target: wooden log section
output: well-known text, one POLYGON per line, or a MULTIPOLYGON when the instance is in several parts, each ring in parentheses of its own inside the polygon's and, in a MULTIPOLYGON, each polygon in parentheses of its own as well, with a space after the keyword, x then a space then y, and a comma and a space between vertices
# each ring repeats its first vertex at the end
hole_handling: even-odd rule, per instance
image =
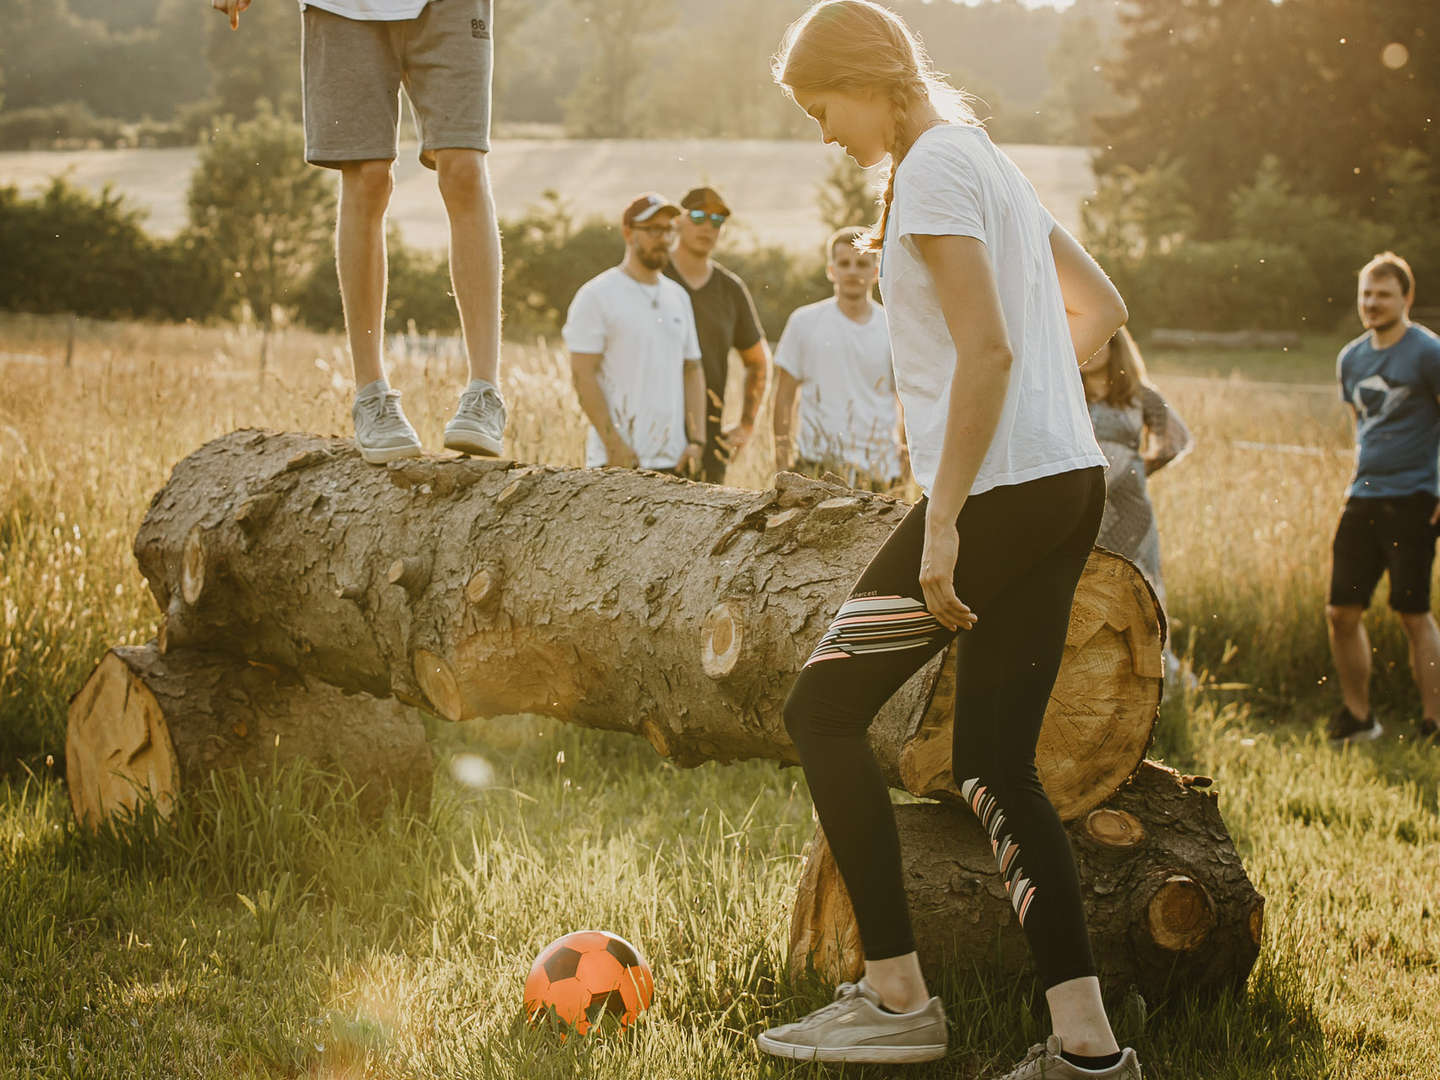
MULTIPOLYGON (((864 566, 908 508, 893 500, 783 473, 765 493, 702 485, 630 470, 575 470, 475 459, 414 459, 381 468, 364 464, 349 440, 242 430, 208 444, 179 463, 149 509, 136 541, 136 556, 165 617, 166 643, 217 650, 282 666, 346 689, 418 703, 446 718, 535 712, 590 726, 633 731, 680 764, 754 757, 796 760, 780 715, 787 689, 864 566)), ((1141 574, 1121 557, 1096 550, 1082 580, 1038 762, 1042 779, 1066 818, 1079 817, 1103 801, 1139 765, 1151 735, 1162 682, 1160 610, 1141 574)), ((953 664, 938 656, 897 694, 872 729, 872 743, 891 783, 921 793, 952 792, 947 748, 954 705, 953 664)))
MULTIPOLYGON (((1216 796, 1191 786, 1171 770, 1147 761, 1133 780, 1095 811, 1068 826, 1079 870, 1094 954, 1106 989, 1135 985, 1152 1001, 1179 990, 1243 985, 1259 952, 1264 903, 1247 878, 1219 815, 1216 796)), ((976 968, 1016 978, 1033 970, 1024 937, 996 868, 988 838, 968 809, 941 803, 896 806, 912 917, 922 964, 933 977, 947 967, 976 968)), ((864 960, 849 900, 822 832, 818 831, 806 854, 792 919, 789 964, 796 975, 810 967, 837 981, 858 978, 864 960)))
POLYGON ((349 774, 362 787, 360 799, 363 811, 375 814, 392 796, 408 796, 420 807, 428 804, 433 766, 422 720, 415 711, 394 700, 353 694, 270 667, 192 651, 174 650, 165 655, 154 645, 110 649, 70 703, 66 748, 68 788, 77 820, 91 825, 149 799, 166 815, 182 793, 204 783, 212 771, 236 767, 254 776, 299 757, 349 774))

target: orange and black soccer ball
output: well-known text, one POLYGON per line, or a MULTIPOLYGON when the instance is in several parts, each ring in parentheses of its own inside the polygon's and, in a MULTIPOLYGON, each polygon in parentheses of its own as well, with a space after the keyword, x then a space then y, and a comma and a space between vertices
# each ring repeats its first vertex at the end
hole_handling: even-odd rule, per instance
POLYGON ((640 952, 619 936, 605 931, 578 931, 563 936, 544 948, 534 962, 524 986, 524 1008, 532 1023, 551 1017, 583 1035, 608 1019, 623 1028, 631 1024, 653 999, 654 977, 640 952))

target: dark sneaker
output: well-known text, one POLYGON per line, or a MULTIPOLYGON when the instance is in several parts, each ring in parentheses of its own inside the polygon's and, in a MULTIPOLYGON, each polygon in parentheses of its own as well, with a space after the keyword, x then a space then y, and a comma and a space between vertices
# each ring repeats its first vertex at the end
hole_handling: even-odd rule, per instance
POLYGON ((793 1023, 770 1029, 757 1036, 758 1047, 768 1054, 805 1061, 871 1063, 910 1063, 937 1060, 945 1055, 948 1044, 948 1027, 940 998, 934 996, 922 1009, 900 1015, 882 1009, 878 995, 864 981, 839 985, 834 1002, 793 1023))
POLYGON ((393 390, 375 391, 357 396, 352 409, 355 431, 355 441, 366 463, 381 464, 398 459, 419 456, 421 452, 421 441, 400 407, 400 392, 393 390))
POLYGON ((1059 1037, 1052 1034, 1045 1044, 1032 1046, 1029 1052, 1016 1068, 994 1080, 1142 1080, 1141 1069, 1134 1049, 1123 1048, 1120 1062, 1105 1070, 1086 1070, 1073 1065, 1061 1056, 1062 1045, 1059 1037))
POLYGON ((1332 716, 1327 729, 1327 735, 1331 742, 1338 744, 1373 740, 1382 734, 1383 729, 1372 713, 1370 717, 1363 719, 1357 717, 1342 704, 1332 716))
POLYGON ((447 448, 470 454, 497 457, 502 453, 502 439, 507 417, 505 406, 495 386, 475 379, 461 396, 456 414, 445 427, 444 444, 447 448))
POLYGON ((1440 739, 1440 724, 1433 718, 1425 717, 1417 721, 1417 739, 1435 741, 1440 739))

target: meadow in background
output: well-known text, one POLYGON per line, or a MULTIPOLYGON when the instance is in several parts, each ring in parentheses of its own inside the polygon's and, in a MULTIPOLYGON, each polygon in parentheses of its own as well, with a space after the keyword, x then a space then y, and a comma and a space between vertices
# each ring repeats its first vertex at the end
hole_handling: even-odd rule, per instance
MULTIPOLYGON (((341 338, 288 329, 272 337, 263 374, 255 330, 83 322, 66 367, 67 320, 0 315, 0 691, 0 757, 18 763, 0 785, 0 1051, 10 1076, 685 1078, 843 1075, 759 1057, 749 1041, 761 1024, 821 1001, 826 988, 783 974, 788 915, 812 812, 801 774, 764 761, 679 771, 639 740, 523 717, 430 726, 437 762, 436 796, 426 812, 393 807, 377 825, 361 821, 345 783, 297 766, 269 785, 219 777, 166 824, 148 818, 94 838, 76 831, 60 774, 65 704, 107 646, 149 639, 159 615, 129 552, 139 520, 174 462, 214 436, 247 425, 348 435, 351 386, 341 338), (520 1021, 520 987, 533 954, 561 932, 586 926, 611 928, 641 946, 657 975, 657 1006, 624 1038, 559 1040, 520 1021)), ((1375 746, 1332 752, 1317 731, 1331 700, 1322 610, 1330 533, 1350 464, 1349 423, 1329 386, 1337 335, 1279 355, 1147 353, 1155 379, 1198 434, 1195 454, 1153 484, 1181 654, 1191 654, 1205 685, 1164 706, 1155 754, 1181 769, 1215 776, 1226 822, 1267 905, 1265 945, 1246 993, 1207 1002, 1117 1002, 1122 1038, 1137 1044, 1151 1078, 1423 1077, 1440 1075, 1433 1020, 1440 1011, 1440 829, 1436 801, 1440 755, 1395 738, 1417 705, 1404 666, 1378 670, 1376 699, 1391 735, 1375 746)), ((513 456, 571 466, 582 461, 583 427, 563 351, 542 341, 505 346, 513 456)), ((1032 986, 994 985, 978 972, 943 988, 956 1031, 948 1061, 907 1074, 923 1080, 1007 1064, 1044 1033, 1032 986)), ((427 446, 435 448, 461 378, 459 358, 419 348, 391 353, 392 378, 427 446)), ((747 487, 769 484, 769 434, 745 449, 731 478, 747 487)), ((1371 619, 1383 658, 1403 657, 1400 630, 1389 617, 1371 619)))

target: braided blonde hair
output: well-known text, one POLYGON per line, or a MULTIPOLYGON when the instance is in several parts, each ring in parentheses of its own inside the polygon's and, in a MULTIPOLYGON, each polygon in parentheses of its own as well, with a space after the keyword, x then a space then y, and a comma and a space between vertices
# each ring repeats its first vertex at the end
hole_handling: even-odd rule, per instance
POLYGON ((901 141, 909 130, 909 111, 924 100, 944 118, 955 123, 979 124, 968 97, 935 69, 922 43, 898 14, 871 0, 825 0, 814 5, 788 28, 772 64, 772 77, 787 90, 862 92, 884 93, 890 102, 895 141, 891 146, 887 182, 880 202, 880 218, 861 247, 878 251, 883 245, 886 225, 893 200, 895 174, 915 140, 901 141))

